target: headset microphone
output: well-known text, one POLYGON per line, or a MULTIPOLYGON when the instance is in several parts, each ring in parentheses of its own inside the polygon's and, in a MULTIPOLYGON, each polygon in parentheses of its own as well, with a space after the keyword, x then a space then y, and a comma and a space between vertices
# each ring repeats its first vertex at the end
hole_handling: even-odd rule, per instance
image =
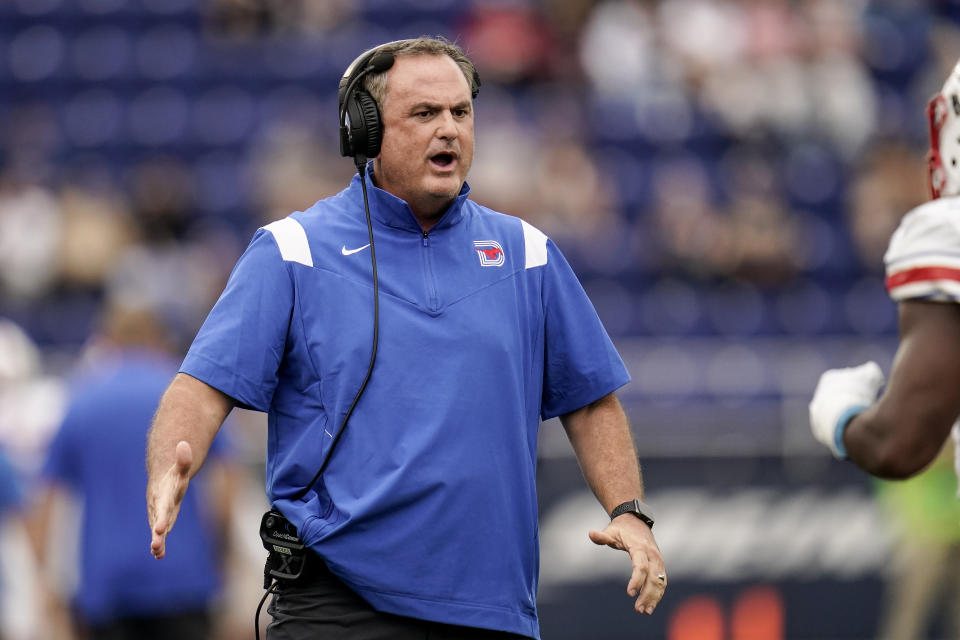
POLYGON ((393 54, 388 52, 380 52, 371 58, 369 65, 371 68, 371 72, 379 73, 387 70, 392 67, 395 58, 393 54))

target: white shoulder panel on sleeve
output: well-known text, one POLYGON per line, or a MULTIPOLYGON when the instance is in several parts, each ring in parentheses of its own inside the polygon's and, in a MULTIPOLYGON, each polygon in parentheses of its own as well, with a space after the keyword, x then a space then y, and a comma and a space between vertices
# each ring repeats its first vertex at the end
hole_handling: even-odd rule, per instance
POLYGON ((262 228, 271 232, 278 246, 283 260, 295 262, 311 267, 313 263, 307 236, 301 224, 289 216, 266 225, 262 228))
POLYGON ((896 301, 915 299, 950 301, 960 301, 960 198, 947 198, 932 201, 918 207, 906 214, 891 238, 889 247, 884 257, 886 269, 886 287, 891 297, 896 301))
POLYGON ((521 220, 523 230, 525 247, 525 269, 546 265, 548 258, 546 243, 547 244, 547 236, 538 229, 525 221, 521 220))

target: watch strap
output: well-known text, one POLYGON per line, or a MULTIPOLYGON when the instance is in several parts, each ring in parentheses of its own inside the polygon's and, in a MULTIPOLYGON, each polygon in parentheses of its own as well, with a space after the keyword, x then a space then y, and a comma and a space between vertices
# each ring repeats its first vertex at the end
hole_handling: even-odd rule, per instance
POLYGON ((653 527, 655 520, 652 509, 643 502, 638 499, 633 499, 616 506, 611 513, 611 520, 619 516, 627 513, 631 513, 641 520, 651 528, 653 527))

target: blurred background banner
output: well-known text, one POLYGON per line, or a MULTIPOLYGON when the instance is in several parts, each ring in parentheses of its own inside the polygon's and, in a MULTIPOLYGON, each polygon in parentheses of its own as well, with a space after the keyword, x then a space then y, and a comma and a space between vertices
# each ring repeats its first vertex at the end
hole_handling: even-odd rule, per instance
MULTIPOLYGON (((359 52, 387 40, 437 34, 458 42, 478 65, 484 85, 476 103, 477 151, 469 182, 477 202, 528 220, 555 240, 579 275, 634 377, 620 395, 635 431, 670 580, 668 593, 653 618, 633 615, 623 559, 592 546, 585 533, 606 518, 587 491, 559 423, 544 423, 541 433, 541 613, 544 638, 667 638, 674 640, 813 638, 936 638, 960 636, 960 522, 949 458, 908 484, 877 484, 829 456, 808 433, 807 404, 822 370, 874 359, 887 371, 897 342, 896 309, 884 290, 882 257, 902 214, 925 199, 926 103, 960 55, 960 2, 872 0, 1 0, 0 7, 0 446, 16 472, 24 498, 3 507, 0 636, 43 639, 43 603, 22 564, 23 522, 45 453, 66 409, 70 381, 91 357, 97 320, 109 301, 148 307, 163 318, 181 355, 218 295, 235 261, 257 228, 343 189, 355 168, 337 153, 336 83, 359 52)), ((250 638, 263 558, 256 531, 263 505, 264 416, 238 411, 228 429, 245 472, 232 514, 238 557, 219 601, 221 638, 250 638)), ((58 550, 60 571, 69 573, 72 554, 58 550)), ((145 513, 142 551, 149 551, 145 513)))

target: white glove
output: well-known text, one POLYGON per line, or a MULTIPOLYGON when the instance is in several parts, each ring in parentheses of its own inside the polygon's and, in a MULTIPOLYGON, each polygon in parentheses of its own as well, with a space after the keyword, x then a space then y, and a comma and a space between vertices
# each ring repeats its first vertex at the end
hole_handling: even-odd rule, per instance
POLYGON ((846 452, 842 441, 843 431, 851 419, 874 402, 885 379, 878 364, 871 361, 856 367, 827 370, 821 375, 809 407, 811 429, 816 439, 828 447, 836 458, 846 459, 846 452))

